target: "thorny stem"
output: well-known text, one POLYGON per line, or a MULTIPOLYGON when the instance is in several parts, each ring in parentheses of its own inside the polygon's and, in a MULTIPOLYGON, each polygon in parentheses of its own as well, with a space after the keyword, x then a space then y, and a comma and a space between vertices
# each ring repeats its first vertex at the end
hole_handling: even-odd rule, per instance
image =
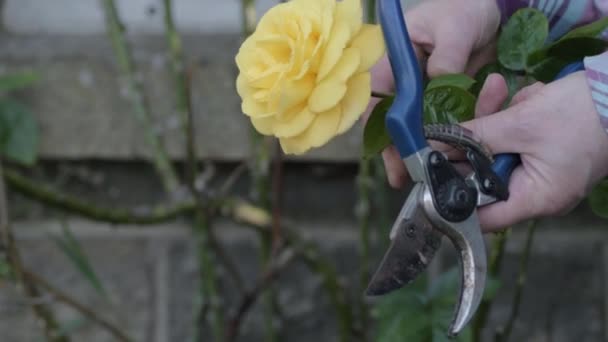
POLYGON ((8 185, 14 190, 30 198, 44 203, 49 206, 68 211, 93 220, 118 224, 129 224, 142 225, 162 223, 176 218, 180 216, 192 213, 195 207, 194 203, 190 201, 171 205, 164 205, 135 209, 103 208, 82 201, 82 199, 62 193, 48 186, 29 179, 21 175, 16 171, 6 168, 4 171, 4 177, 8 185))
MULTIPOLYGON (((511 230, 510 228, 497 234, 492 242, 492 246, 488 268, 488 277, 492 279, 498 279, 500 274, 502 262, 506 249, 506 244, 510 234, 511 230)), ((478 342, 482 342, 482 333, 490 314, 493 302, 491 299, 483 299, 477 312, 476 317, 473 323, 473 341, 478 342)))
POLYGON ((367 22, 370 23, 375 23, 376 15, 376 0, 367 0, 367 22))
POLYGON ((52 295, 53 298, 71 307, 91 321, 97 323, 115 337, 117 341, 127 342, 132 340, 128 336, 112 323, 99 316, 96 312, 88 308, 54 286, 38 275, 26 269, 23 272, 26 278, 32 282, 38 285, 47 292, 52 295))
MULTIPOLYGON (((279 203, 271 203, 270 195, 270 180, 271 158, 273 141, 261 135, 252 128, 250 134, 252 152, 250 164, 252 191, 252 200, 266 210, 270 210, 273 204, 276 205, 279 203)), ((268 342, 272 342, 277 340, 277 334, 274 325, 274 299, 276 295, 274 290, 270 286, 263 294, 264 309, 265 339, 268 342)), ((255 29, 257 18, 255 6, 255 0, 242 0, 242 26, 244 39, 250 35, 255 29)), ((261 243, 261 265, 265 269, 270 265, 272 258, 272 251, 276 241, 273 241, 273 237, 263 234, 259 236, 261 243)), ((275 224, 275 235, 278 227, 279 226, 275 224)))
MULTIPOLYGON (((209 214, 201 207, 195 215, 195 234, 200 268, 201 284, 201 292, 204 298, 203 308, 207 307, 209 309, 210 321, 214 341, 219 342, 224 342, 224 332, 223 328, 224 322, 224 317, 221 300, 216 282, 217 278, 214 262, 211 254, 212 246, 210 242, 210 232, 211 228, 209 214)), ((202 341, 202 326, 198 325, 196 331, 196 341, 202 341)), ((201 310, 195 322, 203 322, 205 318, 201 315, 205 315, 207 310, 201 310)))
POLYGON ((357 297, 358 299, 359 313, 361 321, 361 331, 365 334, 369 320, 368 309, 363 294, 369 280, 370 235, 370 207, 371 209, 370 193, 372 186, 372 181, 370 173, 370 168, 371 164, 369 160, 365 159, 361 159, 359 166, 359 173, 357 177, 358 195, 358 201, 356 209, 356 215, 359 222, 360 263, 360 285, 357 297))
MULTIPOLYGON (((293 247, 298 255, 311 271, 321 277, 323 285, 329 296, 337 316, 339 328, 339 341, 344 342, 351 341, 354 320, 353 315, 354 311, 346 295, 347 291, 341 284, 338 274, 333 266, 331 261, 323 257, 319 249, 315 244, 306 241, 292 229, 288 229, 284 226, 284 245, 293 247)), ((271 215, 264 209, 244 202, 232 203, 231 207, 227 205, 225 208, 229 213, 229 217, 236 221, 255 229, 261 233, 269 235, 270 233, 272 221, 271 215)))
POLYGON ((526 282, 528 266, 532 248, 535 231, 538 225, 539 220, 533 220, 530 224, 527 234, 525 246, 520 260, 520 264, 516 287, 512 302, 512 309, 504 329, 497 331, 495 340, 499 342, 508 342, 515 321, 518 315, 524 288, 526 282))
POLYGON ((293 250, 286 250, 283 254, 275 258, 274 262, 269 264, 269 268, 264 273, 254 287, 243 296, 235 314, 229 321, 226 331, 227 331, 227 336, 226 341, 234 341, 238 335, 239 328, 246 314, 255 303, 261 292, 270 286, 273 281, 277 279, 281 272, 289 265, 296 255, 293 250))
MULTIPOLYGON (((8 216, 8 205, 3 174, 3 167, 0 159, 0 246, 6 250, 8 262, 15 277, 19 288, 22 289, 26 296, 32 298, 37 298, 41 295, 38 289, 25 274, 20 253, 12 232, 8 216)), ((32 309, 42 325, 47 340, 51 342, 70 342, 69 337, 61 334, 60 328, 54 315, 50 308, 44 302, 38 301, 32 304, 32 309)))
MULTIPOLYGON (((283 241, 286 246, 307 246, 297 255, 302 258, 312 271, 316 273, 322 278, 322 283, 328 292, 337 315, 340 327, 340 341, 350 341, 350 332, 354 331, 353 326, 353 309, 345 296, 346 290, 340 283, 337 272, 331 265, 331 261, 323 258, 318 248, 313 244, 304 242, 300 236, 287 227, 283 227, 285 231, 283 241)), ((159 223, 169 221, 175 216, 154 217, 154 219, 128 216, 123 217, 110 211, 108 215, 89 215, 92 213, 105 212, 105 209, 90 208, 85 210, 78 206, 69 205, 63 206, 66 196, 55 193, 47 188, 42 196, 37 192, 30 191, 24 192, 24 189, 45 188, 28 182, 26 178, 24 183, 20 181, 20 185, 27 184, 28 186, 14 188, 18 191, 48 205, 62 208, 71 213, 96 220, 102 222, 132 224, 153 222, 159 223)), ((262 234, 270 235, 272 223, 272 216, 264 209, 242 201, 226 200, 222 202, 223 207, 222 214, 253 229, 262 234)), ((194 204, 183 205, 180 214, 192 213, 194 209, 194 204)), ((200 311, 199 318, 204 317, 209 308, 213 303, 205 302, 200 311)), ((208 242, 199 239, 198 243, 204 245, 208 242)), ((210 263, 210 260, 205 259, 205 264, 210 263)), ((208 287, 215 286, 211 282, 208 287)), ((7 177, 8 182, 13 178, 7 177)), ((0 218, 6 216, 0 214, 0 218)))
POLYGON ((380 239, 383 243, 382 246, 382 250, 387 249, 390 241, 389 236, 392 225, 390 214, 388 196, 388 186, 384 164, 381 157, 377 157, 373 159, 374 167, 373 175, 375 184, 375 195, 374 200, 375 204, 375 212, 377 212, 377 223, 380 228, 379 230, 381 235, 380 239))
MULTIPOLYGON (((201 280, 201 287, 200 292, 206 300, 203 306, 209 308, 212 333, 216 342, 224 341, 223 321, 224 315, 217 286, 218 274, 213 259, 212 250, 220 258, 237 284, 242 284, 238 272, 224 251, 222 245, 213 235, 211 228, 211 218, 209 204, 203 200, 203 193, 196 188, 196 178, 198 171, 196 165, 196 155, 193 111, 191 105, 191 75, 187 74, 184 67, 184 56, 180 37, 176 29, 173 17, 171 0, 164 0, 165 22, 165 30, 170 52, 171 68, 176 88, 177 109, 186 140, 186 150, 188 174, 188 186, 196 201, 195 216, 195 227, 194 231, 197 241, 201 280)), ((203 321, 207 310, 200 310, 200 316, 196 321, 197 340, 201 340, 202 335, 201 331, 202 325, 197 323, 203 321)))
POLYGON ((283 166, 282 151, 279 144, 275 144, 275 150, 273 163, 272 184, 272 215, 273 219, 272 226, 272 251, 274 255, 281 244, 282 235, 281 232, 281 210, 282 202, 283 180, 283 166))
POLYGON ((177 192, 179 185, 178 177, 165 149, 158 133, 153 124, 147 99, 143 88, 143 84, 137 71, 132 56, 130 48, 126 39, 125 28, 120 19, 114 0, 103 0, 104 9, 107 25, 107 30, 112 43, 115 54, 123 76, 127 79, 129 87, 129 93, 134 109, 133 113, 144 129, 146 141, 153 151, 154 155, 154 164, 157 171, 161 178, 165 190, 168 194, 173 195, 177 192))
MULTIPOLYGON (((356 211, 356 215, 359 222, 360 263, 360 282, 357 296, 358 300, 360 324, 360 330, 362 333, 362 339, 367 341, 367 336, 369 321, 369 311, 363 295, 369 279, 370 239, 370 222, 371 204, 370 193, 373 189, 373 183, 371 167, 371 161, 364 158, 359 161, 359 173, 357 177, 358 197, 358 201, 356 211)), ((367 22, 373 22, 375 18, 374 12, 375 6, 375 0, 367 0, 367 22)))
POLYGON ((175 85, 176 107, 183 131, 184 136, 187 137, 186 150, 188 174, 189 181, 193 182, 194 177, 196 177, 196 152, 193 147, 194 143, 189 140, 194 140, 194 134, 193 115, 191 103, 190 75, 186 72, 184 55, 180 36, 175 26, 173 15, 171 0, 163 0, 164 10, 164 14, 165 32, 170 54, 170 66, 173 76, 175 85))

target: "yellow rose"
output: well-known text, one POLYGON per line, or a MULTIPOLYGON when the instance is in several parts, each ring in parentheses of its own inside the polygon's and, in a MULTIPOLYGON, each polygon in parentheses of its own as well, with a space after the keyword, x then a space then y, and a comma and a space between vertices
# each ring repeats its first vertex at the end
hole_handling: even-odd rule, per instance
POLYGON ((325 144, 334 137, 350 129, 365 110, 371 95, 371 82, 369 70, 384 53, 384 43, 380 26, 362 24, 362 9, 360 0, 293 0, 278 5, 268 11, 261 19, 255 31, 242 45, 236 57, 236 62, 240 72, 236 82, 238 93, 242 100, 242 110, 250 119, 256 130, 262 134, 277 136, 285 153, 300 154, 325 144))

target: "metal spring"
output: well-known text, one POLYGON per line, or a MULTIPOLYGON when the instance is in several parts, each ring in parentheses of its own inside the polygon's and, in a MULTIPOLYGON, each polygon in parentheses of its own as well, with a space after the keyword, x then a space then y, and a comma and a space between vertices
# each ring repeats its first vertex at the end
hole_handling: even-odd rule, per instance
POLYGON ((493 154, 480 140, 475 138, 473 132, 457 124, 430 124, 424 126, 424 132, 425 136, 428 140, 432 140, 444 143, 463 151, 472 150, 486 156, 493 162, 493 154))

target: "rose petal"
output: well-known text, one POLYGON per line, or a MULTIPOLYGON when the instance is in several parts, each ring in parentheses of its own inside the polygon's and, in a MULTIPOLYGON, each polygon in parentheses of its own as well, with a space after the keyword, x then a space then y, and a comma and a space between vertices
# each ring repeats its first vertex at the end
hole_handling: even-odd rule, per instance
POLYGON ((371 77, 370 73, 367 72, 354 75, 347 83, 347 87, 348 89, 341 103, 342 109, 342 117, 337 132, 338 134, 342 134, 351 128, 365 111, 370 100, 371 96, 371 77))
POLYGON ((275 114, 273 112, 269 111, 267 105, 263 103, 256 101, 252 98, 248 97, 244 97, 241 107, 243 113, 253 118, 261 118, 270 116, 275 114))
POLYGON ((343 54, 338 62, 325 79, 326 80, 346 82, 357 70, 359 66, 360 62, 360 54, 358 50, 353 48, 348 48, 344 50, 343 54))
POLYGON ((252 88, 248 86, 247 81, 246 83, 246 78, 243 74, 239 74, 237 77, 236 82, 236 87, 238 95, 242 98, 252 93, 252 88))
POLYGON ((280 141, 281 146, 284 152, 288 154, 301 154, 312 148, 321 146, 325 144, 336 135, 336 131, 340 121, 341 115, 341 110, 339 106, 337 106, 328 111, 317 115, 316 115, 315 119, 309 127, 304 132, 297 136, 288 138, 281 138, 280 141))
POLYGON ((264 135, 271 135, 273 134, 273 130, 274 118, 272 117, 253 118, 252 116, 251 121, 252 123, 257 132, 264 135))
POLYGON ((306 130, 312 123, 316 116, 308 108, 304 107, 302 110, 294 115, 292 115, 291 120, 281 121, 276 120, 273 127, 274 135, 280 138, 287 138, 296 136, 300 134, 306 130))
POLYGON ((335 22, 345 22, 349 24, 351 35, 356 34, 360 29, 362 25, 362 19, 363 13, 361 4, 361 0, 344 0, 337 3, 336 6, 335 22))
POLYGON ((236 56, 235 57, 235 61, 239 70, 241 71, 246 70, 253 60, 255 47, 255 40, 251 35, 243 42, 236 56))
POLYGON ((258 52, 264 52, 269 54, 272 59, 272 63, 280 63, 284 64, 289 63, 292 53, 293 47, 294 49, 293 43, 289 38, 283 35, 270 35, 266 36, 263 36, 258 39, 256 45, 258 52))
POLYGON ((317 113, 325 112, 338 104, 345 94, 347 90, 346 83, 339 81, 327 80, 318 85, 313 91, 308 102, 311 111, 317 113))
POLYGON ((331 32, 329 41, 327 42, 319 68, 319 71, 317 76, 317 80, 322 80, 333 68, 339 60, 350 38, 350 29, 347 23, 343 22, 336 22, 331 32))
POLYGON ((361 29, 355 38, 351 42, 350 47, 359 49, 361 60, 358 71, 359 72, 363 72, 367 71, 384 55, 385 51, 384 39, 382 33, 381 27, 377 25, 373 25, 365 24, 361 29))
POLYGON ((305 77, 299 80, 289 81, 285 83, 281 90, 280 97, 278 105, 278 111, 282 112, 291 107, 306 100, 312 92, 315 85, 315 80, 313 75, 306 75, 305 77))

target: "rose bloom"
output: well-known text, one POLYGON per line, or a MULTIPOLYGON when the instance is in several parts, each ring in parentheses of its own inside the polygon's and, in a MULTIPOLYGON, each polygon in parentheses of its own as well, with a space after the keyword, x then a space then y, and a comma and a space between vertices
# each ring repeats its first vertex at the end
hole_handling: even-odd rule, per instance
POLYGON ((250 119, 256 130, 262 134, 278 137, 284 153, 301 154, 313 148, 322 146, 334 137, 349 130, 365 110, 371 96, 371 82, 369 70, 384 53, 384 43, 380 26, 362 24, 362 9, 360 0, 295 0, 274 6, 261 19, 255 31, 242 45, 236 57, 239 74, 236 83, 238 93, 242 100, 242 110, 250 119))

